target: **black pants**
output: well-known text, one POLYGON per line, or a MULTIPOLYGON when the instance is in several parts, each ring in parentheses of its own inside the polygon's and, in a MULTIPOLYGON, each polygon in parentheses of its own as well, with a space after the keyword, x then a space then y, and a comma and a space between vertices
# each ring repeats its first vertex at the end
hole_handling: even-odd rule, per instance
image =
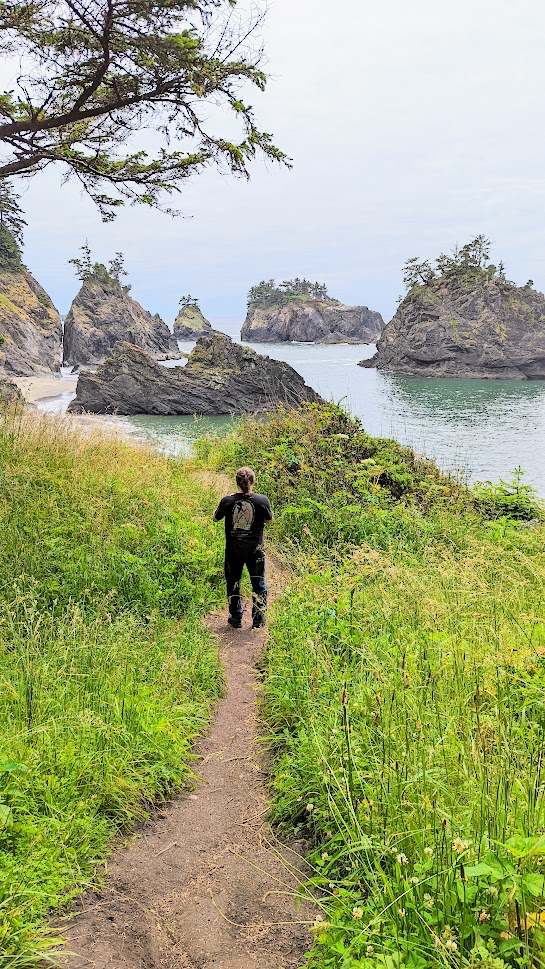
POLYGON ((240 592, 240 586, 243 570, 246 564, 251 581, 253 604, 252 613, 253 625, 264 625, 267 602, 267 586, 265 582, 265 555, 263 545, 243 544, 242 542, 234 546, 228 543, 225 554, 225 575, 230 616, 236 621, 240 621, 243 613, 240 592))

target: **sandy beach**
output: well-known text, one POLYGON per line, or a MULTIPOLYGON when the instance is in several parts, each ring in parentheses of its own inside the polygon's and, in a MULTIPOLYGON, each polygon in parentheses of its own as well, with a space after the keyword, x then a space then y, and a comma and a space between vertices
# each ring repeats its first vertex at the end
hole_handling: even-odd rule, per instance
POLYGON ((76 374, 74 377, 61 378, 60 376, 48 375, 49 376, 16 377, 10 378, 19 388, 26 400, 30 403, 34 403, 38 400, 49 397, 54 397, 66 392, 71 393, 75 392, 78 378, 76 374))

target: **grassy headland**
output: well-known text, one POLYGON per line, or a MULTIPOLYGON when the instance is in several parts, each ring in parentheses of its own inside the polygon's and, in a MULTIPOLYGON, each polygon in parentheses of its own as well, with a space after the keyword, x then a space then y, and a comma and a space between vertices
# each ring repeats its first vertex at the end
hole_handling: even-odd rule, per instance
POLYGON ((321 969, 428 969, 446 965, 496 968, 545 966, 545 818, 543 762, 545 731, 545 528, 541 522, 515 521, 541 514, 525 489, 481 489, 475 494, 395 442, 371 438, 338 408, 311 406, 296 414, 279 412, 268 422, 248 422, 223 442, 201 444, 202 458, 223 469, 249 463, 259 470, 259 489, 269 494, 276 511, 275 536, 292 566, 293 575, 276 608, 266 660, 264 710, 274 754, 274 817, 285 830, 307 836, 324 910, 308 965, 321 969))
POLYGON ((116 829, 145 813, 145 804, 165 796, 190 776, 190 741, 207 727, 211 704, 222 688, 216 647, 202 627, 202 616, 217 602, 221 583, 220 536, 214 532, 209 513, 216 496, 203 480, 192 479, 187 467, 146 450, 35 415, 0 414, 0 934, 0 965, 3 969, 34 966, 51 941, 42 928, 47 911, 65 904, 91 877, 116 829))

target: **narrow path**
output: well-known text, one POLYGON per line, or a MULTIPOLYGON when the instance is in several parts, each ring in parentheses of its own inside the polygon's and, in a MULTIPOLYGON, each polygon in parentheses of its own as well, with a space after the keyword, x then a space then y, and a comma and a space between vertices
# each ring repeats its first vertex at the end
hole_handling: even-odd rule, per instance
MULTIPOLYGON (((70 921, 66 931, 67 945, 60 964, 67 969, 290 969, 299 969, 310 943, 309 924, 315 920, 315 910, 309 900, 297 905, 296 892, 304 877, 304 863, 298 852, 279 843, 266 820, 268 804, 258 738, 256 703, 259 690, 255 666, 264 649, 265 633, 249 629, 247 609, 242 630, 228 628, 225 613, 209 616, 209 626, 220 642, 227 696, 218 705, 211 731, 196 749, 202 760, 195 768, 201 779, 193 793, 179 795, 148 822, 131 846, 115 851, 109 861, 105 889, 100 895, 85 894, 79 911, 70 921)), ((269 568, 268 580, 273 589, 279 572, 269 568)))

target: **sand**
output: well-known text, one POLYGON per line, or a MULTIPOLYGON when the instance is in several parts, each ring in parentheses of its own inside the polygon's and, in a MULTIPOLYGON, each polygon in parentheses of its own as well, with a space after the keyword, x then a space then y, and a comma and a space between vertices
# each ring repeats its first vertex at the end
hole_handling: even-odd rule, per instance
POLYGON ((10 378, 19 388, 26 400, 30 403, 34 403, 38 400, 45 398, 57 396, 66 392, 71 393, 75 393, 78 378, 77 375, 66 378, 53 375, 49 376, 15 377, 10 378))

